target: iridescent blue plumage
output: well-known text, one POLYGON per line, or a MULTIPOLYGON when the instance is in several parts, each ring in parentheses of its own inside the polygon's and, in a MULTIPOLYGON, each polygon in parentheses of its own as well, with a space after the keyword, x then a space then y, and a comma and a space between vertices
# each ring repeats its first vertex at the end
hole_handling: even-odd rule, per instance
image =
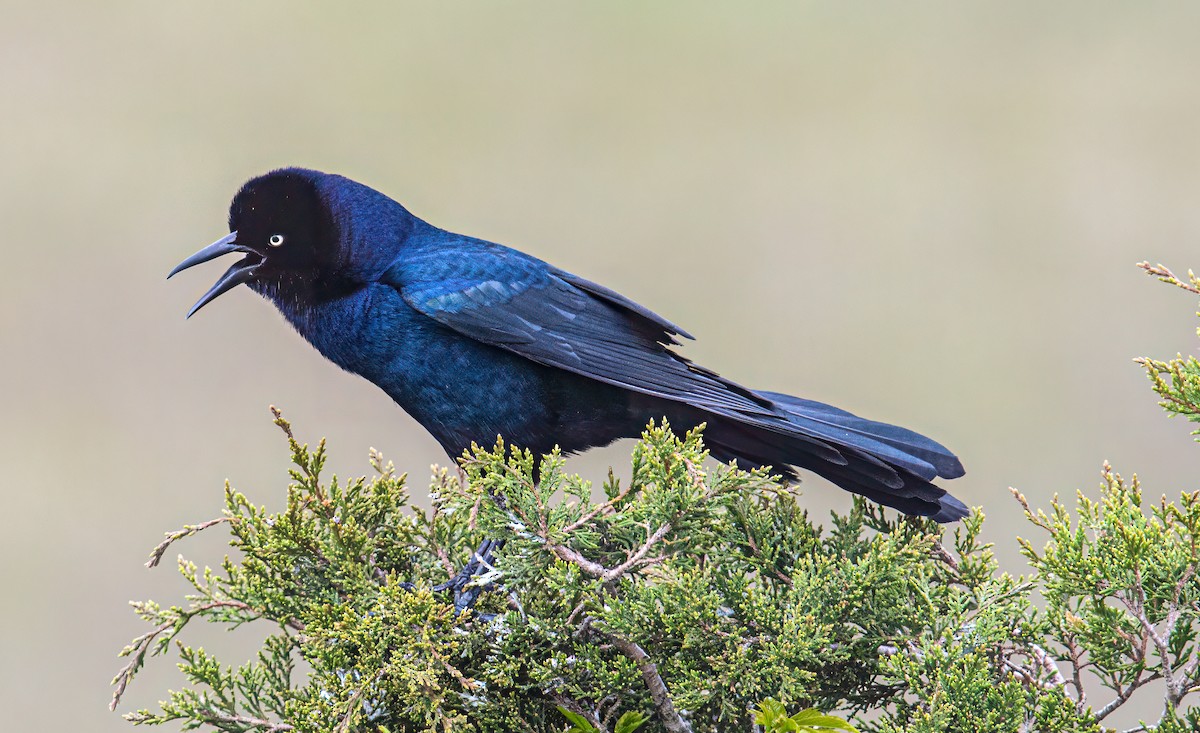
POLYGON ((769 465, 784 476, 794 476, 794 467, 812 470, 844 488, 907 513, 950 522, 965 515, 965 506, 931 481, 963 474, 959 459, 935 441, 903 428, 867 420, 827 405, 782 394, 750 390, 690 362, 672 349, 687 332, 618 293, 510 248, 441 230, 421 220, 385 195, 343 177, 300 169, 285 169, 249 181, 234 199, 230 214, 231 235, 186 261, 180 269, 233 250, 248 253, 196 307, 243 281, 272 301, 301 335, 330 360, 378 385, 455 456, 472 443, 490 444, 497 436, 541 454, 556 445, 571 453, 637 435, 650 419, 667 418, 679 429, 707 422, 706 441, 714 456, 752 466, 769 465))

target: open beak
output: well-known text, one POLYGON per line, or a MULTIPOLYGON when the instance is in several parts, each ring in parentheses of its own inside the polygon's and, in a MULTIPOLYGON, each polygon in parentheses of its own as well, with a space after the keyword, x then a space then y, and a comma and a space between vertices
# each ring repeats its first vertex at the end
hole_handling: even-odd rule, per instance
POLYGON ((231 266, 221 277, 196 303, 187 314, 188 319, 206 304, 238 285, 248 282, 254 277, 263 260, 262 256, 250 247, 237 243, 235 231, 197 252, 183 261, 169 273, 168 279, 181 271, 224 255, 236 252, 247 253, 254 256, 244 258, 231 266))

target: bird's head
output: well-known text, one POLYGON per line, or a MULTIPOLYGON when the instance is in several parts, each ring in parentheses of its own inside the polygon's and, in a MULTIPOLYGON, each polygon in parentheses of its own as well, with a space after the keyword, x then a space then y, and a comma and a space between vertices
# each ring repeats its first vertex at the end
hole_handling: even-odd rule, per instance
POLYGON ((346 267, 349 237, 335 220, 332 203, 337 197, 336 191, 330 193, 330 182, 358 186, 347 179, 302 169, 283 169, 254 178, 243 186, 233 199, 229 214, 230 233, 181 262, 168 276, 227 254, 243 254, 197 302, 188 313, 189 317, 212 300, 243 283, 277 301, 288 299, 308 299, 344 286, 342 274, 350 270, 346 267))

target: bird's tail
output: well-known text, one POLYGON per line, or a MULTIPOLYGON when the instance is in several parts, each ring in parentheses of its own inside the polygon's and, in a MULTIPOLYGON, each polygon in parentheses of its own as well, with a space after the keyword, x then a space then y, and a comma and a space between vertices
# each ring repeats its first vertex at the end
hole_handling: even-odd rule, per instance
POLYGON ((779 393, 756 392, 779 407, 780 421, 747 420, 742 422, 723 415, 710 422, 705 439, 713 455, 720 460, 735 460, 747 467, 772 466, 776 472, 787 477, 795 477, 793 467, 805 468, 852 492, 910 515, 927 516, 939 522, 953 522, 967 515, 967 506, 931 481, 937 478, 952 479, 965 474, 959 459, 944 446, 911 430, 862 418, 832 406, 779 393))

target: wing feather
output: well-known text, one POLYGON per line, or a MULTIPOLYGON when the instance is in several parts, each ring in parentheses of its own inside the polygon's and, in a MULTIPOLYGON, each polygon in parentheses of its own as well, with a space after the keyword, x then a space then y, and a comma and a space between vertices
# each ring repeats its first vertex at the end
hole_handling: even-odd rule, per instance
POLYGON ((670 349, 678 336, 690 338, 681 328, 617 293, 508 248, 476 240, 464 240, 454 246, 408 253, 384 275, 384 281, 394 286, 413 309, 466 336, 510 351, 534 361, 638 392, 689 404, 720 414, 777 420, 780 414, 770 400, 694 364, 670 349))

